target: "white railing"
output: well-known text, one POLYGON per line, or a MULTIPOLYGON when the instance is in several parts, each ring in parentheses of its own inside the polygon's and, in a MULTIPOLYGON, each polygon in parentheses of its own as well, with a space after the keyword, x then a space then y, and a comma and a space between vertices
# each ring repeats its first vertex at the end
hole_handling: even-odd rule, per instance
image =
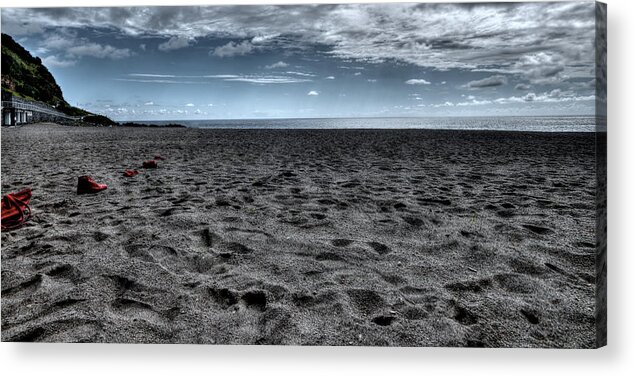
POLYGON ((53 108, 43 103, 25 100, 14 97, 10 100, 6 101, 2 101, 1 104, 3 109, 13 108, 14 109, 42 113, 66 119, 77 120, 82 117, 73 117, 56 110, 53 108))

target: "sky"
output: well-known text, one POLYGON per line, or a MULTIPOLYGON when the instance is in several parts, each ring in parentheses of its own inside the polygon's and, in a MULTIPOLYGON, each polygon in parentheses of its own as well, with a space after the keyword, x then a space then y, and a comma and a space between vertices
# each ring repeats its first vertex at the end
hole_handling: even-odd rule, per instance
POLYGON ((597 98, 595 91, 595 2, 546 3, 422 4, 409 3, 323 5, 64 8, 2 8, 1 29, 42 59, 56 79, 69 103, 116 120, 160 120, 357 117, 593 115, 597 98))

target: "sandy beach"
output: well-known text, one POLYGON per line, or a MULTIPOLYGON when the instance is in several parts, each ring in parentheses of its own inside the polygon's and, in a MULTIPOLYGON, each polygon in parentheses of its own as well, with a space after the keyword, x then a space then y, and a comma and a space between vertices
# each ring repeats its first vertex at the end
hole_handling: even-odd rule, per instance
POLYGON ((231 130, 67 127, 50 123, 2 129, 2 194, 31 186, 34 218, 23 228, 2 234, 2 341, 247 344, 398 346, 539 347, 595 348, 595 272, 596 182, 595 135, 502 132, 406 130, 231 130), (110 188, 95 195, 76 195, 77 176, 89 175, 110 188), (144 170, 133 178, 121 176, 125 169, 137 168, 157 154, 165 158, 156 170, 144 170))

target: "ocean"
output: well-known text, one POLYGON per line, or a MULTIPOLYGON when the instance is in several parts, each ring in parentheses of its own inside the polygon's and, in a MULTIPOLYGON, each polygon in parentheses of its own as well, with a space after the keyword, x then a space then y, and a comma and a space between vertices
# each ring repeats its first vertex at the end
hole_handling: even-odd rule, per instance
POLYGON ((309 118, 287 119, 251 119, 229 120, 183 120, 161 121, 135 121, 141 123, 163 125, 171 123, 177 123, 193 128, 230 129, 433 129, 466 130, 509 131, 547 132, 586 132, 605 131, 605 121, 592 116, 558 116, 536 117, 518 117, 441 117, 401 118, 309 118))

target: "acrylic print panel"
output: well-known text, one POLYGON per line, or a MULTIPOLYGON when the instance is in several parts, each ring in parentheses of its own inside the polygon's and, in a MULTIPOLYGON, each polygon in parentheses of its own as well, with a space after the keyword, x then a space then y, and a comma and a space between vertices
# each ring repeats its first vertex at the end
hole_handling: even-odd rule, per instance
POLYGON ((593 348, 606 344, 606 7, 593 1, 556 3, 386 4, 90 8, 2 8, 2 341, 317 345, 593 348))

